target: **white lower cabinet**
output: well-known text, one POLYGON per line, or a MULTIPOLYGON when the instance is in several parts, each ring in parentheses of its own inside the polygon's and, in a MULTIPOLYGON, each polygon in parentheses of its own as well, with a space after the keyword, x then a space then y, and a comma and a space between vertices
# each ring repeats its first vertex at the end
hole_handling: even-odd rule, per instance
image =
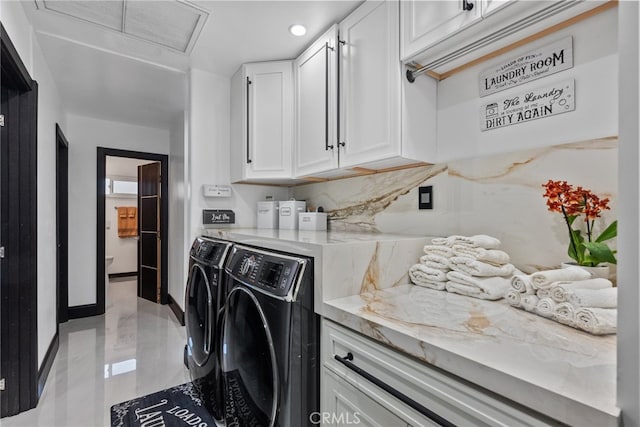
POLYGON ((321 359, 321 409, 318 418, 323 417, 321 425, 343 426, 350 425, 381 426, 432 426, 436 425, 475 426, 546 426, 558 424, 498 397, 483 389, 469 384, 458 378, 410 358, 324 318, 322 324, 321 359), (337 360, 336 355, 344 361, 337 360))

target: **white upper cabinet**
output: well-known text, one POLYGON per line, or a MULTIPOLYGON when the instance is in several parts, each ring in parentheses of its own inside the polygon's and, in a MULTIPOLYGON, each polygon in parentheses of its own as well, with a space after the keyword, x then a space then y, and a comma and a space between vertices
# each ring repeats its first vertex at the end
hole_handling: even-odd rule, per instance
MULTIPOLYGON (((402 58, 409 58, 423 49, 433 45, 447 37, 479 20, 481 16, 480 0, 454 0, 444 1, 422 0, 402 0, 401 5, 402 35, 401 40, 402 58)), ((490 3, 498 3, 500 0, 496 0, 490 3)))
POLYGON ((337 25, 334 25, 308 48, 294 63, 295 83, 296 114, 294 162, 296 176, 303 176, 338 169, 337 123, 337 66, 336 59, 337 25))
POLYGON ((259 180, 292 179, 293 101, 293 74, 291 61, 270 62, 245 64, 232 78, 231 115, 231 132, 232 182, 259 180))
POLYGON ((422 0, 402 0, 401 5, 401 61, 418 64, 435 73, 447 76, 447 72, 526 38, 542 32, 555 25, 560 24, 582 13, 606 3, 602 0, 580 1, 548 0, 452 0, 443 1, 422 0))
POLYGON ((401 143, 400 122, 400 91, 401 79, 399 63, 398 1, 368 1, 346 18, 339 26, 340 114, 339 129, 340 167, 347 167, 378 160, 399 154, 401 143))

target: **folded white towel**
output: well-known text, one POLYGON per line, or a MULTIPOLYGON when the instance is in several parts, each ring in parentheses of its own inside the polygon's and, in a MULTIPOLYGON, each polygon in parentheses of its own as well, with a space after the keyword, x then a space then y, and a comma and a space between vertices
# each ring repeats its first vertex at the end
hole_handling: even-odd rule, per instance
POLYGON ((523 274, 517 274, 512 277, 511 282, 511 287, 515 290, 522 293, 530 294, 534 294, 535 292, 532 285, 531 276, 523 274))
POLYGON ((617 324, 617 309, 603 308, 585 308, 580 309, 575 312, 576 326, 581 329, 595 335, 612 334, 616 334, 617 324))
POLYGON ((413 282, 415 283, 414 279, 420 281, 445 282, 447 280, 445 272, 440 270, 427 267, 421 264, 416 264, 411 266, 409 270, 409 275, 413 282))
POLYGON ((575 327, 575 308, 571 304, 566 302, 563 302, 556 305, 554 311, 553 319, 560 323, 570 326, 575 327))
POLYGON ((427 254, 420 257, 420 263, 428 267, 437 269, 442 270, 446 272, 450 271, 449 258, 434 254, 427 254))
POLYGON ((521 299, 525 294, 522 293, 512 288, 511 288, 506 291, 504 297, 511 306, 517 307, 521 307, 521 303, 522 303, 521 299))
POLYGON ((501 243, 499 239, 486 235, 475 235, 470 237, 455 235, 453 235, 446 238, 435 238, 431 240, 434 245, 442 245, 451 247, 456 244, 469 246, 472 247, 479 247, 487 249, 494 249, 500 246, 501 243))
POLYGON ((514 273, 514 266, 511 264, 506 264, 502 266, 496 266, 467 257, 458 257, 454 256, 449 259, 451 269, 454 270, 469 274, 469 275, 485 277, 490 276, 508 276, 514 273))
POLYGON ((431 289, 436 290, 444 291, 446 287, 446 282, 439 281, 421 280, 412 280, 413 283, 418 286, 431 289))
POLYGON ((556 302, 563 302, 567 301, 566 293, 578 289, 601 289, 610 288, 613 286, 611 281, 603 278, 596 278, 577 281, 560 281, 552 283, 550 288, 551 296, 556 302))
POLYGON ((447 272, 448 283, 446 288, 448 291, 487 300, 497 300, 503 298, 505 293, 510 288, 510 278, 496 277, 481 278, 475 277, 456 271, 447 272))
POLYGON ((536 306, 536 313, 543 317, 550 318, 554 316, 556 303, 550 296, 545 298, 540 298, 536 306))
POLYGON ((581 268, 572 266, 567 268, 551 270, 536 272, 531 275, 532 285, 534 289, 538 289, 550 287, 552 283, 559 281, 573 281, 590 279, 591 275, 589 272, 581 268))
POLYGON ((536 307, 539 300, 539 299, 536 295, 528 294, 523 294, 521 300, 521 307, 527 311, 531 312, 535 310, 536 307))
POLYGON ((482 261, 491 264, 500 266, 509 263, 510 259, 509 255, 504 251, 493 249, 487 249, 479 247, 472 247, 465 245, 454 244, 452 247, 455 256, 466 256, 471 257, 479 261, 482 261))
POLYGON ((540 299, 545 298, 551 298, 551 292, 550 288, 547 288, 543 289, 538 289, 535 293, 540 299))
POLYGON ((453 256, 453 249, 447 246, 439 245, 425 245, 423 248, 424 253, 427 254, 433 254, 442 256, 448 258, 452 256, 453 256))
POLYGON ((618 296, 617 288, 610 287, 612 288, 594 289, 574 289, 568 292, 567 293, 567 301, 577 308, 579 307, 602 308, 617 308, 618 296))

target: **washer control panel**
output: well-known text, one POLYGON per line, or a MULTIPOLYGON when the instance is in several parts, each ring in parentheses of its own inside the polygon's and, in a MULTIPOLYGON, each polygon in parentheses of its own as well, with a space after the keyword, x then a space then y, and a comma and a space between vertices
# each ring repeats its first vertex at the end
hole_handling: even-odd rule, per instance
POLYGON ((278 296, 285 296, 296 282, 298 277, 302 272, 303 267, 307 264, 307 260, 286 255, 282 255, 255 250, 242 247, 234 247, 225 268, 228 273, 238 280, 255 287, 260 288, 278 296))

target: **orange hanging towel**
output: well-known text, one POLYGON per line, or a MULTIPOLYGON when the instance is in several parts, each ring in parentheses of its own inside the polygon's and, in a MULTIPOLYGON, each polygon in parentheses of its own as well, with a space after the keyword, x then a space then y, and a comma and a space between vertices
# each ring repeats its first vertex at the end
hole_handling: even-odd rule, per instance
POLYGON ((137 207, 118 207, 118 237, 123 238, 130 237, 134 237, 138 235, 137 220, 137 207))

